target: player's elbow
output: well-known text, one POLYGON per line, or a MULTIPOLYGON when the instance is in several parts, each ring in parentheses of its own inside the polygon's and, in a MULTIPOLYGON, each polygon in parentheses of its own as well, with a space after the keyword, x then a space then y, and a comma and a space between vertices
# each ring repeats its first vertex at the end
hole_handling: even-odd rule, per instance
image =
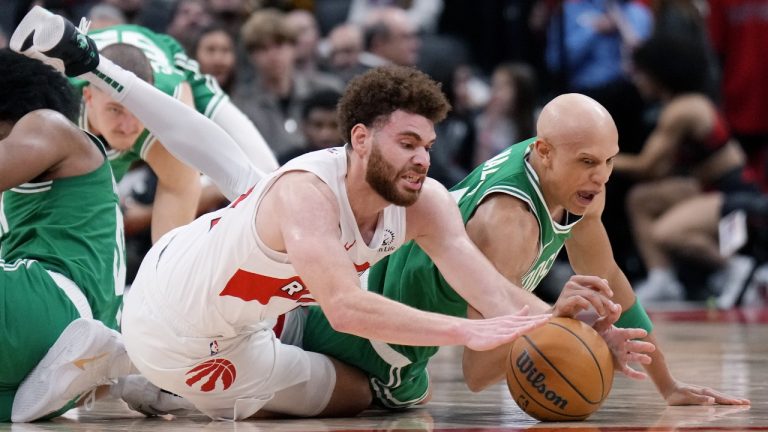
POLYGON ((334 331, 352 334, 357 334, 356 331, 359 326, 359 321, 352 309, 346 306, 344 301, 333 302, 329 307, 323 306, 323 310, 330 325, 334 331))

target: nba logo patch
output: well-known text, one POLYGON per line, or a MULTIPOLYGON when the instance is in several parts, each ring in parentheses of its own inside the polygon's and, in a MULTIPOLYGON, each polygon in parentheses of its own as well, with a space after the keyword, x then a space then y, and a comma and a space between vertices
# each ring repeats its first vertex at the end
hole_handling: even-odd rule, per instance
POLYGON ((209 344, 210 354, 212 356, 218 353, 219 352, 219 348, 216 339, 209 344))
POLYGON ((185 375, 190 376, 185 382, 189 387, 196 388, 198 382, 203 382, 198 389, 203 392, 209 392, 215 390, 220 380, 223 386, 222 390, 227 390, 236 379, 236 369, 233 363, 226 359, 222 358, 218 358, 205 361, 197 365, 188 371, 185 375))

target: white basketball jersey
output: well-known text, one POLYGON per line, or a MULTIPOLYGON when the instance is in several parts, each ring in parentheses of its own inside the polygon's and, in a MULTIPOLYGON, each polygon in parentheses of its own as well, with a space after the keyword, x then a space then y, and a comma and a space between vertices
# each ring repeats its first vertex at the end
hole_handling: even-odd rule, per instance
POLYGON ((368 244, 363 240, 350 206, 345 187, 347 167, 346 152, 342 146, 313 152, 295 159, 261 181, 226 208, 202 216, 190 224, 170 232, 153 247, 162 248, 156 263, 143 263, 157 267, 154 286, 144 288, 147 297, 160 308, 154 308, 159 312, 168 311, 180 327, 194 329, 196 334, 231 336, 256 327, 272 327, 277 317, 299 306, 315 303, 310 290, 296 273, 286 254, 269 249, 258 236, 255 226, 255 214, 264 194, 281 175, 289 171, 308 171, 316 175, 329 186, 337 198, 340 210, 341 241, 358 272, 363 271, 402 245, 405 237, 405 208, 393 205, 386 207, 380 216, 374 235, 368 244))

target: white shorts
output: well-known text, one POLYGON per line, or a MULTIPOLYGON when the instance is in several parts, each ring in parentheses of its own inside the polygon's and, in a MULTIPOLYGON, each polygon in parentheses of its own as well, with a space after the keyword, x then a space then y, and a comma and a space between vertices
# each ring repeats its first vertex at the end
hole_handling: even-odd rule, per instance
POLYGON ((328 358, 322 355, 304 351, 298 347, 282 344, 271 329, 260 329, 227 338, 191 334, 189 329, 179 328, 179 324, 194 317, 175 317, 167 311, 158 310, 144 291, 153 287, 155 257, 150 252, 143 263, 144 270, 136 280, 125 299, 122 322, 122 330, 127 351, 136 368, 156 386, 186 398, 204 413, 214 419, 239 420, 249 417, 269 403, 266 409, 287 414, 309 416, 318 414, 327 406, 335 385, 336 377, 334 366, 328 358))

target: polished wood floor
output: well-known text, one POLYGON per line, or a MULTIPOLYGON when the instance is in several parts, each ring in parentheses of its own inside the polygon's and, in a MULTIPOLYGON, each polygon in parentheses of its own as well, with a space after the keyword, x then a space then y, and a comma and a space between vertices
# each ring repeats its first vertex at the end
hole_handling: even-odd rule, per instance
POLYGON ((505 385, 501 384, 478 394, 470 393, 461 381, 460 352, 457 348, 443 349, 431 365, 435 394, 432 402, 424 407, 397 413, 371 410, 358 417, 341 419, 252 421, 236 423, 226 422, 212 422, 201 416, 185 418, 145 418, 128 410, 120 401, 110 400, 98 402, 89 412, 80 407, 51 422, 31 424, 0 425, 0 431, 28 432, 35 431, 185 431, 190 430, 255 432, 270 431, 517 431, 530 429, 580 431, 768 431, 768 309, 749 309, 724 313, 702 310, 654 313, 657 335, 673 372, 677 378, 693 384, 707 385, 753 401, 751 407, 704 406, 682 407, 667 407, 655 390, 651 382, 639 382, 617 377, 611 394, 601 409, 586 421, 573 423, 539 423, 520 411, 510 397, 505 385))

